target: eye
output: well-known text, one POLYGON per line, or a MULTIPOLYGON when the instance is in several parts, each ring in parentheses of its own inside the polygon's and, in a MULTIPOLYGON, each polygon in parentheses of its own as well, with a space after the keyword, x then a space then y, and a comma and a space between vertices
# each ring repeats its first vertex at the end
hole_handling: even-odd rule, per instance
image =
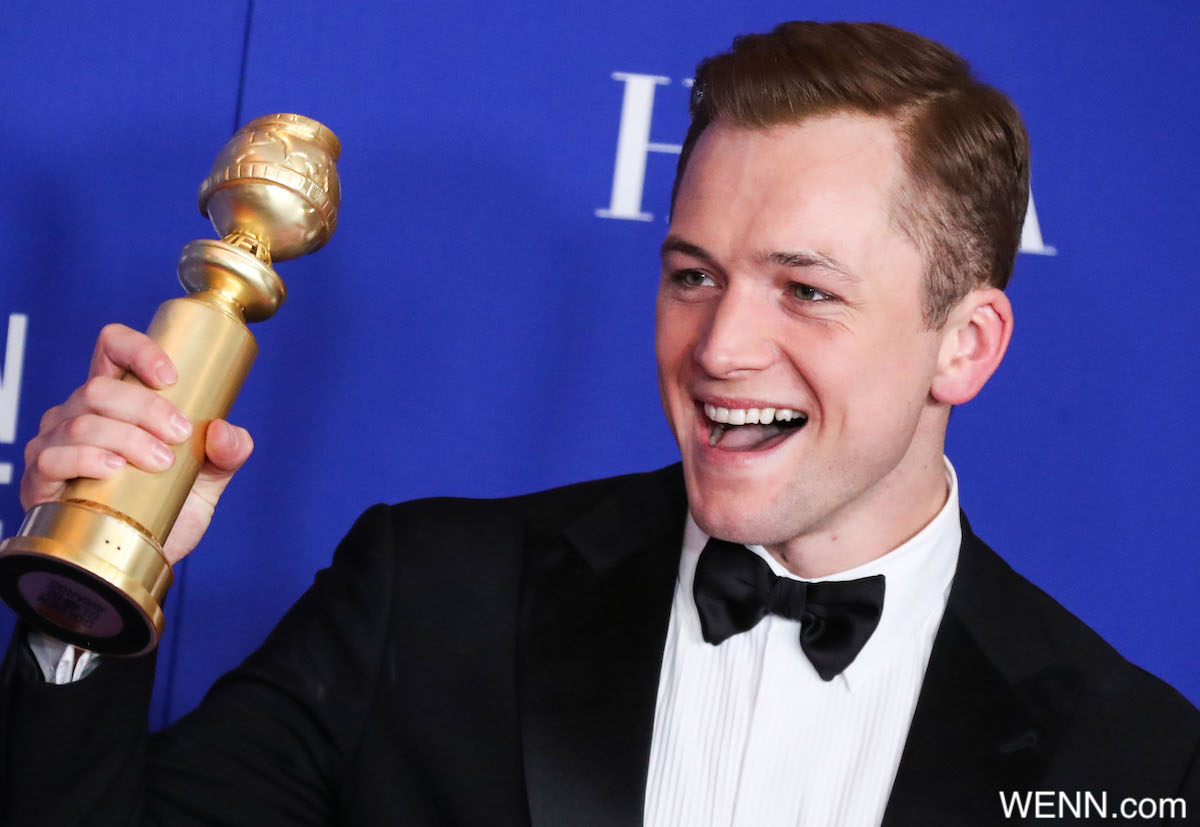
POLYGON ((673 277, 676 282, 688 287, 700 287, 712 284, 713 282, 710 276, 701 270, 693 269, 684 269, 673 274, 673 277))
POLYGON ((824 302, 836 300, 836 296, 806 284, 800 283, 792 283, 789 287, 790 291, 795 298, 808 303, 824 302))

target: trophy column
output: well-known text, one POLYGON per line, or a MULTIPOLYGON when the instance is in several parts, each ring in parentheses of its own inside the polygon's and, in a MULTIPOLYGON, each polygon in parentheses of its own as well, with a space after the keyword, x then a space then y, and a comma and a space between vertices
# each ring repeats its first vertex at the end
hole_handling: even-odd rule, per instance
MULTIPOLYGON (((335 135, 320 123, 298 115, 278 114, 259 118, 239 130, 221 152, 199 191, 199 206, 223 238, 196 240, 185 246, 178 266, 179 279, 190 295, 163 302, 147 330, 172 359, 180 379, 161 393, 191 420, 194 431, 189 441, 174 447, 175 461, 168 470, 151 474, 128 465, 108 480, 72 480, 58 501, 40 504, 29 511, 17 536, 0 543, 0 596, 29 624, 60 640, 108 655, 138 655, 154 649, 164 629, 162 603, 174 577, 162 548, 204 461, 205 432, 211 420, 226 417, 256 355, 257 346, 246 324, 271 317, 285 299, 287 290, 271 264, 317 250, 335 230, 340 194, 335 162, 341 147, 335 135)), ((129 374, 123 381, 141 383, 129 374)))

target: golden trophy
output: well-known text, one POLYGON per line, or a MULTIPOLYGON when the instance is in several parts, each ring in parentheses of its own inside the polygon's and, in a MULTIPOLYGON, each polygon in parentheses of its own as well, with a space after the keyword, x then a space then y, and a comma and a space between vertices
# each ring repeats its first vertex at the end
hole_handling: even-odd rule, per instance
MULTIPOLYGON (((174 577, 162 548, 204 461, 205 432, 210 421, 227 416, 258 349, 246 323, 270 318, 284 301, 287 290, 270 263, 302 256, 321 247, 335 231, 340 195, 336 166, 341 144, 333 133, 315 120, 292 114, 271 114, 252 121, 230 138, 198 192, 198 205, 223 238, 190 241, 183 249, 178 267, 179 279, 190 295, 163 302, 147 330, 172 359, 180 378, 162 392, 195 426, 188 442, 174 446, 175 462, 166 472, 150 473, 128 465, 108 480, 77 479, 69 483, 60 500, 37 505, 29 511, 18 534, 0 544, 0 596, 30 625, 63 641, 107 655, 137 655, 154 649, 164 629, 163 601, 174 577)), ((131 374, 124 381, 139 383, 131 374)))

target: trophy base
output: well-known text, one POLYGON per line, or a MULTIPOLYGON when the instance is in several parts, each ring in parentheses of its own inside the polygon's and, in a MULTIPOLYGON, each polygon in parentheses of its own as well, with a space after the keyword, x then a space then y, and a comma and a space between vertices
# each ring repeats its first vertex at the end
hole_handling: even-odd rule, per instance
POLYGON ((174 576, 161 548, 133 525, 94 503, 72 501, 43 503, 29 511, 18 535, 0 543, 0 596, 26 623, 64 642, 106 655, 131 656, 147 653, 156 646, 165 625, 161 604, 174 576))

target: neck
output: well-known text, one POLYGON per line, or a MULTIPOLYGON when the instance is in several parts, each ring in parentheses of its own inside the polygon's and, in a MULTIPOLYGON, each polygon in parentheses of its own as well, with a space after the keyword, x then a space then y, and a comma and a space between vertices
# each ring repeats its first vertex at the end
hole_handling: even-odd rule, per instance
POLYGON ((819 579, 855 568, 880 557, 902 545, 928 525, 945 505, 949 492, 940 443, 936 453, 924 453, 921 462, 904 461, 890 474, 838 512, 829 515, 820 525, 789 541, 765 547, 784 567, 797 576, 808 579, 819 579))

